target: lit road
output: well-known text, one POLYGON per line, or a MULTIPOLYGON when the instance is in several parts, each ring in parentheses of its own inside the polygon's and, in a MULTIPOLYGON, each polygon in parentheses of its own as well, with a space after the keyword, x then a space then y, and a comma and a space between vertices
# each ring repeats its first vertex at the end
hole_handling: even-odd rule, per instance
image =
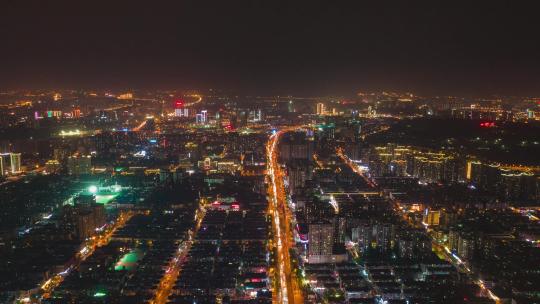
POLYGON ((509 207, 510 209, 511 210, 516 213, 527 217, 531 221, 536 222, 534 221, 539 221, 540 219, 536 216, 533 214, 537 211, 540 210, 540 208, 536 207, 517 207, 519 208, 513 207, 509 207))
MULTIPOLYGON (((478 278, 477 279, 478 275, 473 272, 469 267, 466 262, 460 259, 460 257, 451 252, 449 248, 439 243, 431 233, 431 229, 427 226, 423 226, 426 230, 426 234, 430 237, 433 251, 440 257, 449 262, 459 271, 466 274, 470 277, 472 282, 473 282, 481 288, 483 294, 493 300, 498 304, 501 303, 500 298, 495 295, 489 288, 487 288, 482 280, 478 278)), ((405 211, 400 207, 399 203, 397 203, 397 208, 393 209, 397 212, 400 212, 404 220, 411 226, 415 226, 414 222, 407 216, 405 211)))
POLYGON ((360 169, 358 165, 354 162, 347 156, 344 154, 342 148, 338 148, 337 150, 336 148, 336 154, 356 173, 362 177, 365 181, 371 188, 375 188, 377 185, 366 176, 363 170, 360 169))
MULTIPOLYGON (((438 243, 429 232, 429 228, 425 226, 427 235, 431 238, 433 250, 442 256, 459 270, 466 273, 472 277, 476 276, 466 264, 466 263, 453 254, 451 252, 448 248, 438 243)), ((337 155, 356 173, 362 177, 372 188, 378 186, 366 176, 364 171, 359 168, 358 165, 351 160, 344 154, 342 149, 339 147, 336 151, 337 155)), ((472 279, 472 281, 480 287, 485 295, 486 295, 497 303, 500 303, 500 299, 489 290, 481 279, 472 279)), ((399 208, 399 203, 395 210, 397 212, 402 212, 402 216, 404 220, 414 227, 414 223, 407 217, 403 209, 399 208)))
POLYGON ((115 222, 112 226, 105 227, 103 231, 90 239, 87 240, 85 245, 81 251, 77 253, 75 262, 64 270, 46 281, 41 286, 42 298, 50 298, 52 291, 61 284, 64 279, 72 270, 77 268, 82 262, 92 255, 96 248, 103 246, 109 243, 112 236, 117 229, 123 227, 128 220, 137 213, 131 211, 121 213, 115 222))
POLYGON ((303 294, 297 278, 291 268, 290 257, 289 251, 294 245, 293 232, 290 225, 292 216, 287 204, 285 188, 283 181, 284 174, 278 162, 278 151, 277 146, 280 138, 288 129, 284 129, 271 136, 267 144, 267 162, 268 168, 267 173, 270 181, 269 194, 270 198, 269 205, 269 211, 273 219, 274 244, 277 250, 276 263, 275 267, 278 275, 278 282, 273 283, 275 287, 279 282, 279 287, 274 292, 274 302, 281 303, 303 303, 303 294))
POLYGON ((131 130, 137 132, 139 131, 146 126, 147 120, 144 120, 143 122, 136 127, 135 127, 131 130))
POLYGON ((434 251, 444 256, 445 260, 446 260, 459 270, 465 273, 471 277, 473 282, 478 285, 481 289, 483 294, 493 300, 498 304, 501 303, 500 298, 495 295, 490 289, 485 286, 484 282, 480 279, 473 279, 478 276, 468 267, 465 261, 463 261, 457 256, 451 252, 449 248, 440 244, 428 233, 432 240, 432 246, 434 251))
POLYGON ((193 242, 192 242, 200 227, 205 214, 204 203, 202 200, 201 205, 196 214, 196 224, 193 231, 190 231, 189 235, 189 239, 182 243, 176 252, 174 258, 170 262, 166 271, 159 283, 158 287, 153 299, 150 303, 153 304, 165 304, 167 301, 181 272, 181 267, 186 257, 189 252, 193 242))
POLYGON ((159 285, 153 300, 150 302, 154 304, 162 303, 166 303, 168 298, 171 293, 175 283, 181 271, 181 267, 182 262, 185 258, 191 246, 192 242, 193 241, 189 240, 182 243, 175 254, 174 258, 171 260, 165 273, 160 281, 159 285))
POLYGON ((47 167, 43 166, 27 171, 20 173, 22 174, 11 176, 7 176, 5 181, 1 182, 0 185, 1 186, 14 182, 20 181, 24 178, 30 177, 31 178, 33 174, 39 175, 43 174, 46 168, 47 167))

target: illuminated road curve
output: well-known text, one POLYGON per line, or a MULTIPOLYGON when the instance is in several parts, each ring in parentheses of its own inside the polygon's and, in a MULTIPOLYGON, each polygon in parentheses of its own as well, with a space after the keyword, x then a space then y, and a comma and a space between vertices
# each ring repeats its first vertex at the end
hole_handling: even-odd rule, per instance
POLYGON ((279 289, 274 291, 278 293, 274 299, 278 303, 294 303, 298 304, 303 303, 303 295, 297 279, 291 268, 290 257, 289 250, 294 246, 293 241, 292 232, 290 228, 290 212, 287 205, 285 189, 283 182, 283 173, 278 162, 278 153, 277 146, 280 138, 288 129, 284 129, 271 136, 267 144, 268 174, 270 181, 269 194, 270 198, 269 205, 269 210, 273 218, 273 223, 274 241, 277 249, 276 266, 279 278, 279 289))
POLYGON ((186 107, 190 107, 198 104, 203 100, 202 95, 196 94, 192 94, 194 95, 186 95, 189 97, 195 97, 198 99, 192 102, 186 103, 183 105, 186 107))

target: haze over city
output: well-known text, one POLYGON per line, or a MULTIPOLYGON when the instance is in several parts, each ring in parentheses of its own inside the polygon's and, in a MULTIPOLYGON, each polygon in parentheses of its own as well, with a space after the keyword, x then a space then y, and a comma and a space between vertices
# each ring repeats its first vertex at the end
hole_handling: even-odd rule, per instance
POLYGON ((8 88, 74 88, 135 89, 139 88, 180 89, 204 88, 227 89, 258 94, 294 95, 349 94, 357 90, 391 90, 429 94, 457 95, 468 94, 473 96, 498 94, 527 96, 538 94, 540 42, 535 38, 540 24, 536 15, 538 5, 530 2, 512 3, 508 1, 454 1, 436 4, 429 1, 397 2, 392 1, 331 3, 322 1, 274 2, 250 1, 193 1, 149 3, 145 1, 95 1, 83 3, 68 1, 5 1, 0 8, 3 42, 0 52, 1 65, 0 84, 8 88))

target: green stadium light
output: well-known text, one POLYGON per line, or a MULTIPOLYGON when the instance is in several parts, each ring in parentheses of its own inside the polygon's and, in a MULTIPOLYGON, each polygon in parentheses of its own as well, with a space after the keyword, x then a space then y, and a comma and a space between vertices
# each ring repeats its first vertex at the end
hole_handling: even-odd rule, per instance
POLYGON ((91 185, 88 189, 89 192, 93 194, 97 193, 98 189, 97 186, 93 185, 91 185))

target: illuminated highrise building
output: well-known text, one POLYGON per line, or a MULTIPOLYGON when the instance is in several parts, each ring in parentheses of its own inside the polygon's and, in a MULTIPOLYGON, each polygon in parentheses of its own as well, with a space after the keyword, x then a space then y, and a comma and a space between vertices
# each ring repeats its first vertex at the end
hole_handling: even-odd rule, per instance
POLYGON ((262 111, 259 109, 255 110, 250 110, 249 112, 249 116, 248 121, 255 122, 263 121, 262 120, 262 111))
POLYGON ((174 102, 175 116, 178 117, 188 117, 189 115, 189 109, 184 106, 184 104, 183 100, 178 100, 174 102))
POLYGON ((257 111, 256 109, 255 121, 262 121, 263 117, 262 119, 262 112, 259 108, 257 111))
POLYGON ((203 124, 202 119, 202 115, 201 113, 197 113, 196 116, 196 123, 199 124, 203 124))
POLYGON ((334 225, 331 223, 323 221, 318 222, 309 224, 308 241, 309 239, 308 255, 308 259, 309 263, 324 263, 330 260, 333 252, 334 236, 334 225))
POLYGON ((205 123, 206 125, 208 116, 207 114, 207 110, 202 110, 201 113, 201 120, 204 125, 205 123))
POLYGON ((178 117, 189 117, 189 109, 187 108, 181 108, 179 109, 175 109, 175 116, 178 117))
POLYGON ((75 156, 70 156, 67 161, 68 174, 73 175, 85 175, 90 174, 92 173, 91 158, 90 156, 74 155, 75 156))
POLYGON ((19 153, 10 153, 11 172, 13 174, 20 173, 21 171, 21 154, 19 153))
POLYGON ((197 113, 195 117, 196 119, 196 123, 199 124, 206 124, 208 121, 208 114, 207 110, 202 110, 201 113, 197 113))
POLYGON ((290 113, 295 112, 294 105, 293 101, 291 99, 288 103, 288 112, 290 113))
POLYGON ((72 117, 75 118, 80 118, 81 116, 81 110, 79 109, 74 109, 72 112, 72 117))
POLYGON ((324 115, 326 112, 324 103, 317 103, 316 107, 316 111, 317 115, 324 115))
POLYGON ((450 229, 449 231, 448 238, 448 246, 452 252, 456 252, 458 251, 459 239, 460 231, 454 229, 450 229))
POLYGON ((0 177, 4 175, 4 160, 2 156, 0 154, 0 177))
POLYGON ((440 223, 440 214, 441 214, 440 210, 430 210, 426 209, 426 210, 423 217, 423 222, 425 225, 434 226, 438 226, 440 223))

